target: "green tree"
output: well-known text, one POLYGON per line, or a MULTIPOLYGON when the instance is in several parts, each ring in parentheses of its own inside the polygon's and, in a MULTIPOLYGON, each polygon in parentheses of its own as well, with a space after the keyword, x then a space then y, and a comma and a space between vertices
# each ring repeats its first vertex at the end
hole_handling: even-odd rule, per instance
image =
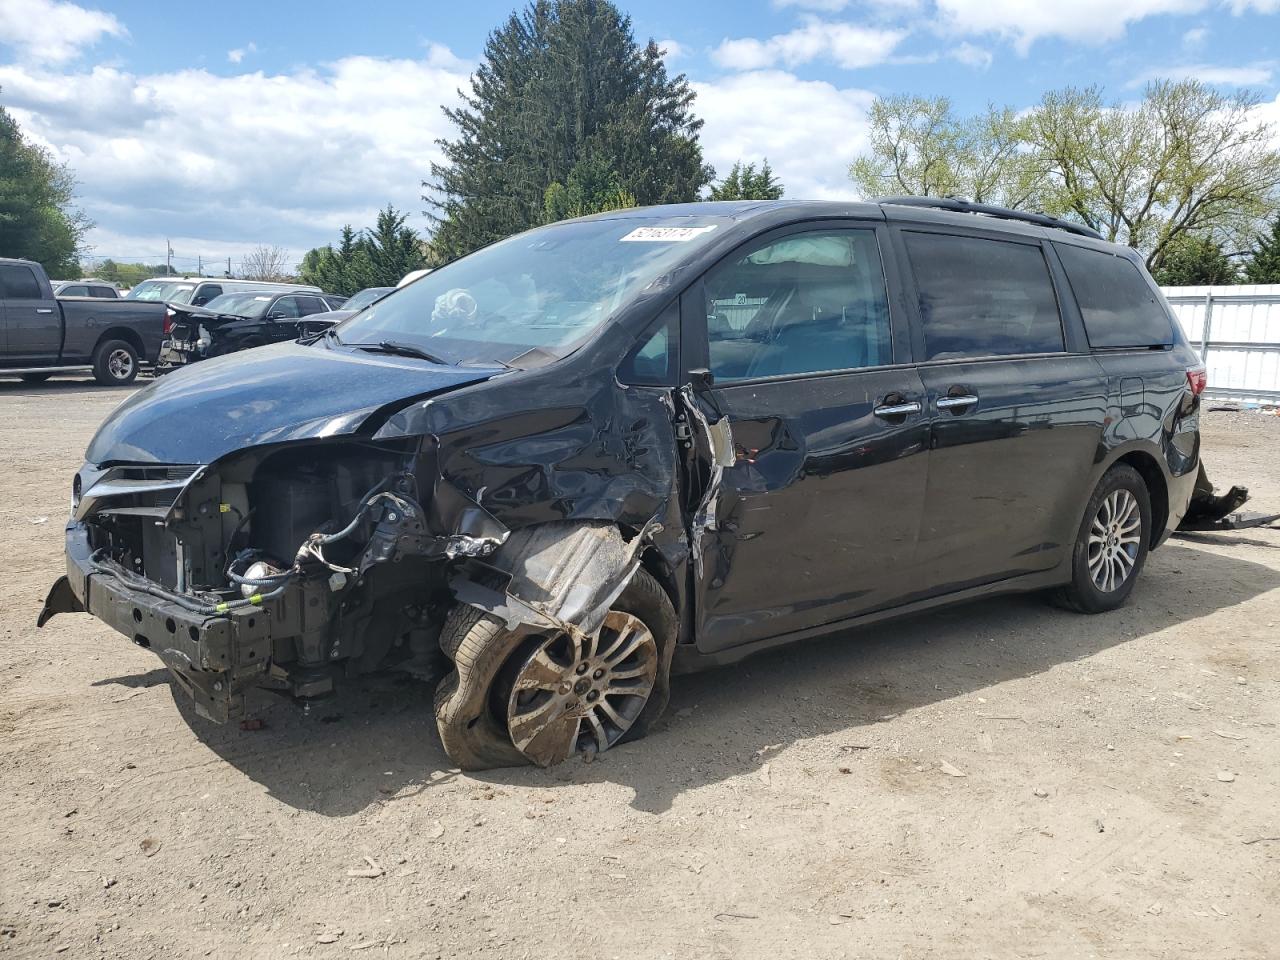
POLYGON ((774 200, 781 199, 784 193, 784 185, 777 180, 766 157, 758 173, 754 163, 735 162, 728 176, 721 182, 711 187, 709 198, 714 201, 731 200, 774 200))
POLYGON ((1183 235, 1168 245, 1160 265, 1152 274, 1161 286, 1221 285, 1238 283, 1238 272, 1218 242, 1207 236, 1183 235))
POLYGON ((1258 96, 1246 91, 1222 94, 1198 80, 1151 82, 1138 106, 1105 103, 1098 88, 1070 88, 1048 93, 1029 115, 1027 145, 1047 179, 1046 210, 1076 218, 1111 240, 1127 244, 1145 253, 1148 266, 1154 273, 1183 237, 1210 235, 1233 246, 1245 240, 1261 219, 1275 212, 1280 181, 1280 152, 1273 147, 1274 127, 1257 119, 1258 96))
POLYGON ((431 178, 423 183, 436 227, 432 240, 433 260, 443 262, 547 219, 547 189, 558 183, 568 192, 575 165, 590 158, 608 158, 619 191, 641 205, 695 200, 714 172, 703 163, 698 137, 701 124, 690 112, 694 94, 684 76, 669 77, 657 44, 637 45, 629 19, 607 0, 536 0, 488 36, 482 61, 463 96, 464 106, 445 111, 458 130, 456 139, 439 141, 445 160, 431 166, 431 178))
POLYGON ((1246 283, 1261 284, 1280 284, 1280 215, 1272 221, 1269 233, 1256 236, 1254 246, 1244 267, 1244 279, 1246 283))
POLYGON ((619 177, 606 160, 598 157, 587 157, 574 164, 569 173, 565 184, 553 183, 544 191, 544 211, 543 222, 548 223, 595 213, 637 206, 635 197, 621 186, 619 177))
POLYGON ((12 116, 0 105, 0 256, 30 259, 40 263, 54 279, 75 277, 79 273, 78 255, 86 231, 93 225, 73 203, 76 181, 68 167, 55 162, 47 150, 27 141, 12 116))
POLYGON ((893 96, 874 100, 869 112, 870 138, 869 149, 853 161, 848 174, 864 197, 906 194, 916 196, 961 197, 977 202, 1019 207, 1037 204, 1044 179, 1036 160, 1026 151, 1027 124, 1012 109, 989 106, 985 112, 971 117, 957 115, 948 97, 893 96))
POLYGON ((394 286, 404 275, 425 265, 425 256, 421 239, 417 232, 406 225, 407 217, 389 206, 379 212, 374 227, 358 232, 348 224, 342 228, 338 246, 328 245, 307 251, 299 266, 299 277, 302 282, 319 286, 325 291, 347 296, 369 286, 394 286))

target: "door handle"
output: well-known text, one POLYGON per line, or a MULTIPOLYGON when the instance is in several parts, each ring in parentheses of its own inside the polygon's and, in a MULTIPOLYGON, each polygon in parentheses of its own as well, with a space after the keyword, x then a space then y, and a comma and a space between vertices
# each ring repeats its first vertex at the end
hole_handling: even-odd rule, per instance
POLYGON ((971 406, 978 402, 978 397, 973 395, 966 395, 938 397, 935 404, 938 409, 945 410, 963 408, 971 406))
POLYGON ((919 413, 922 408, 920 402, 912 401, 877 406, 873 410, 874 415, 881 418, 890 418, 919 413))
POLYGON ((51 308, 36 308, 36 314, 53 314, 53 309, 51 308))

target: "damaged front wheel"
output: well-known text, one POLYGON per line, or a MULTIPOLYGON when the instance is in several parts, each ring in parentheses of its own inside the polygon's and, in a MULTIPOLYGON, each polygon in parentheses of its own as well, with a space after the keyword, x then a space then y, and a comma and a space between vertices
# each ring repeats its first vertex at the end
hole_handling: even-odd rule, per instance
POLYGON ((504 620, 462 603, 451 612, 441 636, 441 647, 456 667, 441 683, 434 701, 437 723, 445 751, 462 769, 474 769, 530 763, 549 767, 577 753, 594 754, 643 735, 665 708, 669 696, 668 675, 676 628, 674 609, 660 585, 645 570, 638 571, 612 606, 600 629, 592 635, 557 633, 532 634, 508 629, 504 620))

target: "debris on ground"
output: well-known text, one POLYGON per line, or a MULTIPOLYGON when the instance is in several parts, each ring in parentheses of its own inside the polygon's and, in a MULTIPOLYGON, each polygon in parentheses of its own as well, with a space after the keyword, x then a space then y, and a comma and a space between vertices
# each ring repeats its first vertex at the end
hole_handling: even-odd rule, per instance
POLYGON ((381 866, 371 857, 366 855, 363 859, 367 862, 367 868, 361 868, 351 869, 346 872, 348 877, 373 879, 383 876, 385 872, 381 866))
POLYGON ((948 776, 958 778, 967 776, 967 774, 944 759, 939 766, 940 771, 948 776))
POLYGON ((161 841, 157 839, 148 837, 141 840, 139 847, 144 856, 149 858, 155 855, 160 849, 162 845, 161 841))

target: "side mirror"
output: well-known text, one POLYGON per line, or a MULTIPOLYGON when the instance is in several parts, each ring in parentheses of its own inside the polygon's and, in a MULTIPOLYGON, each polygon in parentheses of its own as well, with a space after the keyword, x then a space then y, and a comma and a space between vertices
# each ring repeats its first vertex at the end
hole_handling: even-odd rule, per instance
POLYGON ((694 368, 689 371, 690 382, 694 391, 698 393, 706 393, 714 386, 714 376, 710 370, 706 368, 694 368))

